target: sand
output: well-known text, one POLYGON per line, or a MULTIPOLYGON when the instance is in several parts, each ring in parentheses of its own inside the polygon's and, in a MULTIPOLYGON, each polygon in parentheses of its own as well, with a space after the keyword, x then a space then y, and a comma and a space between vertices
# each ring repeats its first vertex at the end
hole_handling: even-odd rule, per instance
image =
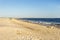
POLYGON ((0 40, 60 40, 60 29, 53 26, 52 26, 48 28, 46 26, 35 24, 30 23, 22 21, 22 20, 11 19, 7 18, 0 18, 0 40))

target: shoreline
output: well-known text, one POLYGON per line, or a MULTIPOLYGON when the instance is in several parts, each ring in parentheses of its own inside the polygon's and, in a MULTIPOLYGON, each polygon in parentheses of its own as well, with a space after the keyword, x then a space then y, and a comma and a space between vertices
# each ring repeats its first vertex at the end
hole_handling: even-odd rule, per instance
MULTIPOLYGON (((23 21, 28 23, 32 23, 32 24, 43 25, 43 26, 46 26, 48 28, 52 26, 56 27, 56 28, 60 28, 60 23, 52 23, 52 22, 35 22, 36 21, 22 20, 23 21)), ((17 19, 18 20, 18 19, 17 19)), ((20 20, 21 20, 21 19, 20 20)))

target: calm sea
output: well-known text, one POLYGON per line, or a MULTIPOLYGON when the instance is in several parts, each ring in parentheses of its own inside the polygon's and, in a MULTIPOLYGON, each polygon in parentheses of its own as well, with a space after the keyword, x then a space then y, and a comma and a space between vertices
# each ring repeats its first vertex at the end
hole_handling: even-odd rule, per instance
POLYGON ((60 24, 60 18, 17 18, 20 20, 28 21, 33 23, 37 23, 48 24, 60 24))

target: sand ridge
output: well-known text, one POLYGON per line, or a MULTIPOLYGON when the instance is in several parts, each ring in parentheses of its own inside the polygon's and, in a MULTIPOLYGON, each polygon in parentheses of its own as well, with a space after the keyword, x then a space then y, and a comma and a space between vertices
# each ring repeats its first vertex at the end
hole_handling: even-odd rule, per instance
POLYGON ((11 19, 7 18, 0 18, 0 40, 60 40, 60 29, 56 28, 52 26, 51 28, 47 28, 46 26, 35 24, 30 23, 22 21, 22 20, 11 19))

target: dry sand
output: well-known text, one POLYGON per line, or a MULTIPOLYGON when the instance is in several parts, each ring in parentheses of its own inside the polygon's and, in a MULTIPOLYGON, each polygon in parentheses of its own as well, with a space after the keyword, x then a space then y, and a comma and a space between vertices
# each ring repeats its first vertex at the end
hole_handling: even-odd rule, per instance
POLYGON ((7 18, 0 18, 0 40, 60 40, 60 29, 57 28, 53 26, 48 28, 46 26, 35 24, 30 23, 22 21, 22 20, 11 19, 7 18))

